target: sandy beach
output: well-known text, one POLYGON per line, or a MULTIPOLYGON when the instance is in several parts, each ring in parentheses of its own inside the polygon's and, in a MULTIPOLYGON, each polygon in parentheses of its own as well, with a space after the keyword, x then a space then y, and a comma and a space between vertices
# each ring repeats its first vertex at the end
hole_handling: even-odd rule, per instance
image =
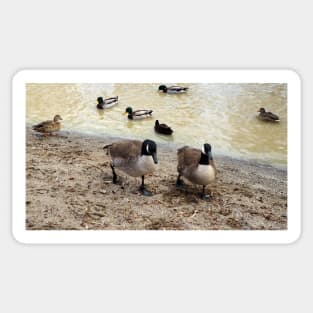
POLYGON ((110 159, 103 150, 103 146, 117 140, 107 137, 95 137, 63 132, 56 136, 43 137, 35 134, 27 126, 26 133, 26 230, 35 230, 154 230, 280 230, 287 229, 287 174, 286 170, 254 162, 233 159, 225 156, 214 155, 218 171, 217 181, 206 189, 212 196, 211 201, 204 201, 198 197, 201 186, 194 186, 187 182, 183 189, 177 189, 175 185, 177 174, 176 148, 158 144, 158 171, 145 178, 146 187, 155 194, 151 197, 144 197, 139 192, 140 179, 130 177, 118 171, 119 179, 118 184, 112 184, 112 174, 110 166, 110 159))

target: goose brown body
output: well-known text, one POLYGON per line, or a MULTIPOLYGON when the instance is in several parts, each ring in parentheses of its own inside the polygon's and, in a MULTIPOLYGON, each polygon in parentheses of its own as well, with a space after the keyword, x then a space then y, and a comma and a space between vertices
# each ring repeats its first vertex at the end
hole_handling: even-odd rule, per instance
POLYGON ((177 169, 179 174, 184 177, 188 179, 192 183, 205 186, 216 179, 216 167, 213 159, 211 159, 207 165, 200 164, 201 154, 201 150, 186 146, 179 149, 177 154, 178 158, 178 164, 177 169))
POLYGON ((148 158, 151 159, 144 164, 144 161, 140 162, 142 145, 142 141, 132 140, 123 141, 114 143, 108 147, 108 151, 111 156, 113 165, 120 169, 130 176, 137 177, 153 172, 155 168, 152 157, 148 158))
POLYGON ((155 142, 151 140, 146 140, 143 142, 135 140, 125 140, 119 142, 113 143, 104 147, 104 149, 107 149, 111 157, 112 161, 111 167, 113 176, 113 183, 117 183, 117 176, 115 172, 115 167, 123 171, 128 175, 135 177, 142 177, 142 183, 140 187, 140 191, 145 195, 151 196, 153 194, 144 188, 144 175, 152 173, 156 168, 155 164, 158 163, 156 151, 157 148, 155 142))

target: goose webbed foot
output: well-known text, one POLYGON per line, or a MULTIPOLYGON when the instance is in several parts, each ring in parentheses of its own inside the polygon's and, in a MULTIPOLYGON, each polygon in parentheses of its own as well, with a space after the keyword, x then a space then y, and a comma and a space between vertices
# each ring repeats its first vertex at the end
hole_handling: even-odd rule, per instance
POLYGON ((145 188, 144 183, 144 176, 142 176, 142 183, 139 189, 142 195, 147 196, 152 196, 152 193, 148 190, 145 188))
POLYGON ((152 196, 153 195, 151 191, 150 193, 149 189, 148 191, 142 184, 139 189, 142 195, 147 196, 152 196))
POLYGON ((211 201, 212 197, 210 195, 202 193, 201 191, 199 194, 199 196, 200 198, 205 201, 211 201))

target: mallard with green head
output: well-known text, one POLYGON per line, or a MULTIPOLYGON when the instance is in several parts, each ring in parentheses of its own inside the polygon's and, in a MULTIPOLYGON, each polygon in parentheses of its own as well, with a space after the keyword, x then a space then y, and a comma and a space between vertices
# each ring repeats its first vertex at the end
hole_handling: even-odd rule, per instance
POLYGON ((135 120, 148 118, 153 116, 152 115, 153 110, 140 110, 132 111, 134 110, 130 107, 127 107, 124 113, 125 114, 129 113, 128 114, 128 119, 135 120))
POLYGON ((55 132, 57 132, 59 131, 61 127, 61 123, 58 121, 62 120, 62 119, 60 115, 55 115, 53 120, 48 120, 40 123, 36 125, 32 126, 32 129, 45 135, 50 135, 55 132))
POLYGON ((104 99, 102 98, 104 97, 98 97, 97 100, 98 103, 97 106, 98 109, 105 109, 113 107, 114 105, 118 103, 118 96, 114 97, 112 97, 104 99))
POLYGON ((186 93, 189 88, 188 87, 174 86, 167 87, 166 85, 160 85, 158 89, 159 93, 160 92, 171 94, 177 94, 186 93))
POLYGON ((267 111, 263 108, 260 108, 258 112, 259 112, 258 118, 263 121, 270 122, 279 122, 280 120, 278 116, 277 115, 270 112, 265 112, 267 111))

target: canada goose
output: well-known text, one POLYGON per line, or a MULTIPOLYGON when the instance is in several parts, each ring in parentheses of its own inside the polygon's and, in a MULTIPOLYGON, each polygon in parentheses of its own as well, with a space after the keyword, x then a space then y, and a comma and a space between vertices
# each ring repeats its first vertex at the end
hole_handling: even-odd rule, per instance
POLYGON ((280 120, 278 116, 277 115, 270 112, 265 112, 267 111, 263 108, 260 108, 258 112, 259 112, 258 118, 261 120, 271 122, 279 122, 280 120))
POLYGON ((152 117, 152 110, 140 110, 132 111, 134 110, 130 107, 127 107, 124 113, 125 114, 129 113, 128 114, 128 119, 135 120, 142 119, 150 117, 152 117))
POLYGON ((117 176, 115 171, 115 167, 117 167, 128 175, 135 177, 141 176, 142 182, 139 189, 142 194, 146 196, 150 196, 153 194, 145 188, 144 183, 144 175, 151 173, 155 170, 155 166, 158 162, 157 155, 157 146, 155 142, 147 139, 143 141, 131 140, 127 140, 106 145, 103 149, 107 149, 112 159, 111 167, 113 176, 113 183, 117 183, 117 176))
POLYGON ((188 87, 174 86, 167 87, 166 85, 160 85, 158 89, 159 93, 161 91, 164 93, 173 94, 177 94, 184 93, 189 89, 188 87))
POLYGON ((118 100, 118 96, 114 97, 112 97, 105 99, 102 98, 104 97, 98 97, 97 100, 98 103, 97 106, 98 109, 110 108, 116 104, 117 104, 118 100))
POLYGON ((58 121, 62 120, 61 116, 59 115, 55 115, 53 120, 48 120, 40 123, 36 125, 32 126, 32 129, 45 135, 50 135, 54 132, 55 132, 59 131, 61 127, 61 123, 58 121))
POLYGON ((173 131, 168 125, 164 124, 160 124, 158 120, 155 121, 155 125, 154 127, 155 131, 162 134, 170 135, 174 132, 173 131))
POLYGON ((177 153, 178 159, 178 176, 176 184, 178 187, 183 185, 183 181, 181 180, 181 176, 185 177, 192 183, 204 186, 201 194, 201 198, 206 198, 204 191, 205 191, 205 186, 214 181, 216 177, 216 169, 212 155, 211 145, 206 142, 203 146, 202 151, 198 149, 193 148, 186 146, 179 149, 177 153))

